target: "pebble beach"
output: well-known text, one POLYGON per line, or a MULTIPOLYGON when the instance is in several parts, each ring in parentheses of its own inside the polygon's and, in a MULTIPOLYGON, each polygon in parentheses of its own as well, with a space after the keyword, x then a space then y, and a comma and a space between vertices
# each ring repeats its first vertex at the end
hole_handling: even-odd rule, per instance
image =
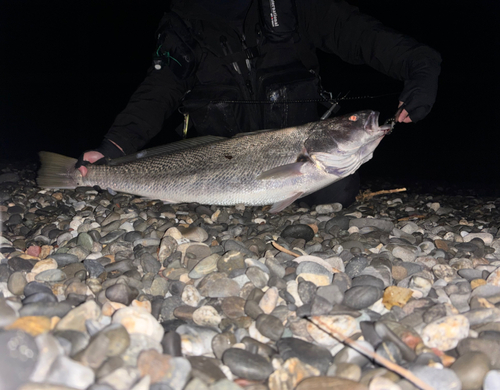
MULTIPOLYGON (((85 186, 72 190, 43 190, 36 186, 36 165, 12 166, 0 166, 0 390, 18 390, 269 390, 407 390, 423 388, 441 390, 500 390, 500 198, 436 188, 409 188, 405 191, 362 196, 347 209, 336 203, 311 207, 297 202, 276 214, 269 214, 270 207, 232 206, 228 207, 187 204, 171 205, 122 193, 114 194, 85 186)), ((380 190, 398 188, 386 183, 364 183, 365 189, 380 190)))

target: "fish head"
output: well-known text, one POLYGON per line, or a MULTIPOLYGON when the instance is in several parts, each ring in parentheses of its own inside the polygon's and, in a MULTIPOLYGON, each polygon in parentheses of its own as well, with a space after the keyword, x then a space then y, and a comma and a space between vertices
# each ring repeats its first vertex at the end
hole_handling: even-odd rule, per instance
POLYGON ((319 122, 313 127, 311 134, 304 144, 305 148, 310 157, 327 172, 343 177, 354 172, 362 164, 372 158, 374 151, 384 136, 390 132, 393 124, 385 124, 381 126, 378 123, 379 113, 375 111, 365 110, 319 122))

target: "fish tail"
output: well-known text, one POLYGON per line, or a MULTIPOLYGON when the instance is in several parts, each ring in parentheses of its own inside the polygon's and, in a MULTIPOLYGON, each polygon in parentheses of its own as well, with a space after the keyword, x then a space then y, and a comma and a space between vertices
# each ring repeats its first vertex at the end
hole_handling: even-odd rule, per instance
POLYGON ((78 182, 78 177, 82 177, 81 176, 75 167, 76 159, 58 154, 55 153, 42 151, 39 154, 41 162, 41 166, 38 172, 37 182, 40 187, 45 188, 73 189, 82 184, 78 182))

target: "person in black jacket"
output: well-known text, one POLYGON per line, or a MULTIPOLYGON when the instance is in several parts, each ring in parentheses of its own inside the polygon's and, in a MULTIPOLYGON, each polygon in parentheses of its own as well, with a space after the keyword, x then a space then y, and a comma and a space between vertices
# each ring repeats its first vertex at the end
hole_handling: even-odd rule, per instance
MULTIPOLYGON (((157 36, 158 43, 151 68, 123 111, 119 114, 99 147, 82 155, 77 165, 82 174, 86 174, 86 164, 96 162, 104 158, 114 158, 137 151, 161 130, 164 120, 178 108, 195 128, 189 130, 190 134, 231 136, 237 133, 269 128, 282 128, 319 120, 317 103, 297 103, 297 101, 317 100, 324 96, 319 77, 319 66, 316 49, 331 53, 352 64, 366 64, 389 76, 405 82, 396 115, 396 121, 406 123, 420 121, 430 112, 436 97, 441 58, 435 50, 389 28, 342 0, 176 0, 161 21, 157 36)), ((359 177, 352 175, 304 198, 309 204, 340 202, 346 205, 352 203, 359 188, 359 177)))

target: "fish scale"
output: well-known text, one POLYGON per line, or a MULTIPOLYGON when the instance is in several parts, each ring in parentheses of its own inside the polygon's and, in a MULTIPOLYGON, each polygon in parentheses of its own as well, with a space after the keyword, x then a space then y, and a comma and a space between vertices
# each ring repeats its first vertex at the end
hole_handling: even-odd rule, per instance
POLYGON ((39 172, 38 184, 47 188, 73 188, 80 185, 101 187, 173 203, 195 202, 203 204, 226 205, 242 204, 251 205, 262 205, 273 204, 272 211, 279 211, 295 200, 326 186, 352 173, 363 163, 370 159, 375 148, 386 133, 390 130, 389 126, 378 126, 378 113, 371 111, 362 111, 353 114, 280 130, 265 130, 210 142, 205 141, 196 147, 196 140, 188 140, 190 147, 166 153, 152 149, 141 152, 137 155, 114 160, 108 165, 88 165, 85 178, 74 167, 75 160, 48 152, 41 152, 42 166, 39 172))

